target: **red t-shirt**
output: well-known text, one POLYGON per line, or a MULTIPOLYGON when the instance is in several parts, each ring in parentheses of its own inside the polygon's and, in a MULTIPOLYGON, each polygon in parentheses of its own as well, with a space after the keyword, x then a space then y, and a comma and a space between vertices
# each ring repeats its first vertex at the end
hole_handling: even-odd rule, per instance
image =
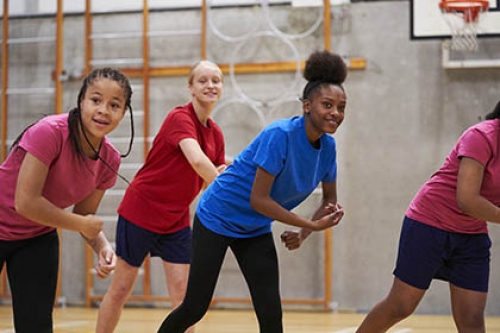
POLYGON ((205 127, 197 118, 192 103, 183 106, 177 107, 168 114, 155 138, 145 163, 136 175, 128 188, 118 209, 118 213, 131 222, 150 231, 163 234, 175 232, 190 225, 190 216, 189 211, 190 205, 200 191, 204 181, 191 166, 182 152, 179 145, 180 141, 187 138, 193 138, 198 142, 202 150, 216 167, 225 163, 225 152, 223 134, 219 127, 210 119, 205 127))
POLYGON ((459 208, 456 197, 458 171, 461 157, 473 158, 485 167, 480 193, 485 198, 496 205, 500 205, 500 139, 499 135, 500 129, 499 120, 495 119, 481 122, 471 127, 464 132, 453 149, 447 157, 443 165, 423 186, 416 195, 407 210, 406 215, 412 219, 451 232, 475 234, 488 232, 486 222, 467 215, 459 208))

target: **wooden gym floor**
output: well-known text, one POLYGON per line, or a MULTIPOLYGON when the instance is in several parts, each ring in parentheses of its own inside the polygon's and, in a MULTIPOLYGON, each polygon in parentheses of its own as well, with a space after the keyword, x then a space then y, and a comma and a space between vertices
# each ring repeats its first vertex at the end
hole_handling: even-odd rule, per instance
MULTIPOLYGON (((307 312, 285 311, 284 316, 285 333, 352 333, 363 318, 364 314, 338 314, 315 312, 307 312)), ((256 320, 253 312, 245 310, 210 310, 197 326, 197 333, 254 333, 258 332, 256 320)), ((164 317, 171 310, 155 308, 125 308, 118 327, 115 333, 155 333, 164 317)), ((66 308, 56 308, 54 316, 55 322, 54 333, 90 333, 94 331, 98 308, 86 308, 68 307, 66 308)), ((434 316, 414 315, 388 331, 392 333, 449 333, 456 332, 451 316, 434 316)), ((12 312, 10 306, 0 306, 0 333, 13 333, 12 320, 12 312)), ((487 326, 486 333, 500 333, 500 317, 487 317, 486 322, 487 326)))

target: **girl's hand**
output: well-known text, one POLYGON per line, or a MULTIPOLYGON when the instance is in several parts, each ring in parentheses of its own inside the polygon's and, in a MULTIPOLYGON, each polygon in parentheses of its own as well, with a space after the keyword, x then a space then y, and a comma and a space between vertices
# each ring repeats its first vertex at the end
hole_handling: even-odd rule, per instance
POLYGON ((222 165, 217 166, 217 170, 219 174, 223 173, 227 167, 227 165, 226 164, 222 164, 222 165))
POLYGON ((102 279, 107 278, 111 273, 114 269, 116 265, 116 257, 115 253, 111 247, 107 246, 102 249, 99 254, 98 263, 95 268, 97 276, 102 279))
POLYGON ((101 232, 103 227, 103 223, 102 219, 101 219, 95 215, 91 214, 87 214, 89 215, 84 216, 85 222, 82 227, 80 231, 83 236, 88 239, 92 239, 98 236, 100 232, 101 232))
POLYGON ((332 204, 329 204, 325 207, 330 213, 317 220, 312 222, 310 229, 316 231, 320 231, 337 225, 340 221, 344 215, 344 211, 342 206, 338 202, 336 205, 332 204))
POLYGON ((299 248, 301 244, 303 239, 302 238, 300 232, 292 231, 286 231, 281 234, 281 240, 282 242, 288 250, 294 250, 299 248))

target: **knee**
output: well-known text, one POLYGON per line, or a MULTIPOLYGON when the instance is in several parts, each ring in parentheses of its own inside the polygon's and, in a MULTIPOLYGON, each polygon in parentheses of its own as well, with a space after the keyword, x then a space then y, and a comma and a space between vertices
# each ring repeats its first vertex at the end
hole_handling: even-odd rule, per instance
POLYGON ((168 288, 172 304, 175 307, 179 305, 183 300, 186 293, 186 283, 180 283, 173 285, 169 285, 169 288, 168 288))
POLYGON ((183 322, 187 323, 186 327, 190 327, 200 321, 204 316, 208 310, 208 306, 199 306, 201 305, 193 306, 189 306, 191 304, 181 303, 178 307, 174 309, 170 316, 171 316, 177 320, 181 320, 183 322))
POLYGON ((111 285, 111 286, 105 296, 108 300, 114 303, 124 304, 128 298, 132 290, 132 288, 124 285, 116 284, 115 285, 111 285))
POLYGON ((390 312, 391 317, 398 321, 402 320, 410 316, 414 311, 416 307, 414 304, 410 303, 400 302, 396 302, 398 303, 392 303, 389 308, 390 309, 389 314, 390 312))
POLYGON ((472 332, 484 332, 485 325, 484 322, 484 317, 483 313, 476 313, 472 312, 460 316, 455 318, 455 322, 459 333, 472 332))

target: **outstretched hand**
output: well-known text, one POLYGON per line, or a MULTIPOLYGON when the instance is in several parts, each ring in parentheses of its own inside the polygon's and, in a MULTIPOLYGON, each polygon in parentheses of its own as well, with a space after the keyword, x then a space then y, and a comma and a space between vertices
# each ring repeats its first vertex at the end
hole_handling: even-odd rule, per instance
MULTIPOLYGON (((318 231, 326 229, 334 226, 338 224, 344 215, 344 211, 342 205, 338 204, 333 204, 330 203, 325 206, 325 210, 329 213, 328 214, 319 219, 312 222, 313 228, 309 229, 311 230, 318 231)), ((294 250, 299 248, 304 240, 310 232, 303 229, 299 231, 284 231, 280 237, 282 242, 288 250, 294 250)))
POLYGON ((320 231, 337 225, 340 221, 344 215, 344 211, 342 206, 340 203, 334 204, 329 203, 324 207, 329 213, 321 218, 312 222, 310 229, 316 231, 320 231))

